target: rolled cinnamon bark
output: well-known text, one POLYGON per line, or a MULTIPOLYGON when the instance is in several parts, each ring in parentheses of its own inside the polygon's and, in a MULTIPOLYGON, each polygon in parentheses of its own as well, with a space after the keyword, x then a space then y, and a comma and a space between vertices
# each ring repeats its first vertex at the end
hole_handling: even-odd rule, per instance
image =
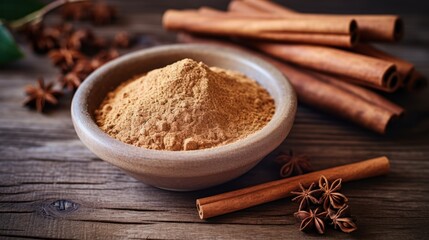
POLYGON ((384 156, 381 157, 359 162, 331 168, 293 177, 265 183, 258 185, 217 195, 198 199, 195 201, 200 219, 205 219, 233 212, 261 204, 291 196, 291 191, 295 191, 299 189, 299 184, 308 187, 312 182, 317 182, 320 177, 324 176, 330 181, 341 178, 343 182, 347 182, 388 174, 390 167, 389 159, 384 156))
POLYGON ((375 104, 356 94, 351 91, 326 82, 298 67, 286 64, 269 57, 231 43, 226 41, 217 40, 194 36, 189 34, 182 33, 178 35, 178 41, 185 43, 202 43, 218 45, 230 47, 250 52, 262 58, 277 67, 290 81, 298 95, 299 101, 308 105, 333 114, 349 120, 359 125, 379 133, 385 133, 387 127, 392 118, 396 116, 396 112, 382 104, 375 104))
POLYGON ((302 69, 275 61, 268 61, 275 66, 290 80, 296 91, 300 101, 311 106, 341 117, 349 120, 359 125, 372 130, 381 134, 385 133, 388 125, 396 114, 390 110, 368 101, 361 97, 348 91, 331 84, 323 82, 315 76, 306 72, 302 69))
POLYGON ((407 91, 412 92, 414 92, 422 89, 426 87, 428 83, 427 79, 424 75, 419 72, 415 70, 411 74, 411 76, 405 87, 407 91))
POLYGON ((358 53, 377 58, 385 60, 393 63, 396 65, 398 73, 401 79, 401 85, 406 86, 414 70, 414 66, 412 63, 391 55, 368 44, 366 44, 360 43, 353 48, 353 51, 358 53))
POLYGON ((279 15, 287 15, 300 14, 300 13, 293 10, 272 2, 267 0, 266 1, 254 0, 234 0, 229 3, 228 9, 232 11, 244 11, 244 10, 248 11, 248 12, 257 10, 260 12, 264 12, 273 13, 279 15))
POLYGON ((368 89, 349 83, 345 80, 340 80, 341 77, 325 74, 320 72, 310 71, 311 74, 315 76, 319 79, 332 85, 338 87, 342 89, 350 92, 358 96, 367 101, 385 109, 391 112, 398 117, 403 116, 405 109, 400 106, 391 102, 385 98, 368 89))
POLYGON ((206 16, 195 11, 187 10, 189 11, 168 10, 164 13, 163 20, 163 24, 166 29, 186 31, 197 33, 202 33, 214 35, 241 36, 257 37, 260 33, 308 33, 331 34, 350 34, 357 31, 357 26, 355 21, 351 19, 345 19, 341 21, 337 19, 297 19, 263 19, 233 18, 221 18, 206 16))
MULTIPOLYGON (((349 48, 355 46, 358 41, 358 31, 353 31, 349 34, 329 34, 307 33, 273 33, 269 32, 269 33, 248 34, 246 37, 250 38, 267 40, 274 41, 289 42, 309 44, 319 45, 323 45, 341 47, 349 48)), ((198 12, 206 16, 220 17, 224 19, 228 18, 231 19, 241 18, 260 19, 278 19, 278 17, 267 15, 263 15, 257 14, 257 15, 228 12, 228 13, 220 11, 207 7, 203 7, 198 10, 198 12)))
POLYGON ((280 16, 286 18, 308 18, 306 19, 316 18, 320 19, 326 17, 343 17, 347 19, 353 19, 357 21, 359 27, 360 39, 366 41, 372 41, 391 42, 400 40, 403 36, 404 28, 402 20, 399 16, 395 15, 349 15, 327 14, 312 14, 300 13, 270 1, 252 0, 235 0, 230 3, 228 8, 230 11, 250 13, 269 14, 280 16))
POLYGON ((345 77, 349 80, 357 84, 363 85, 389 92, 395 91, 399 86, 399 80, 395 65, 390 62, 338 49, 317 46, 305 45, 300 45, 282 44, 258 42, 251 42, 250 45, 263 52, 275 57, 304 67, 345 77))
POLYGON ((227 12, 218 10, 210 7, 204 6, 198 9, 198 13, 205 15, 218 17, 220 16, 228 18, 243 18, 264 19, 282 19, 282 17, 277 15, 262 14, 259 12, 252 12, 254 11, 246 12, 241 12, 229 11, 227 12))

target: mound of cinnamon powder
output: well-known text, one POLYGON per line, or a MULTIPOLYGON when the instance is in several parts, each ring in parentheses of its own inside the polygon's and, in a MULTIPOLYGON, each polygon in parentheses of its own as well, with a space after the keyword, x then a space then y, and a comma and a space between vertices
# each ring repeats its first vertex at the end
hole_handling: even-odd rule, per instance
POLYGON ((269 93, 254 81, 239 73, 214 67, 210 68, 204 64, 190 59, 184 59, 163 68, 151 71, 142 77, 125 82, 108 94, 106 98, 96 112, 96 121, 100 128, 111 136, 126 143, 145 148, 163 150, 191 150, 208 148, 230 143, 247 136, 261 129, 270 121, 275 109, 274 102, 269 93))

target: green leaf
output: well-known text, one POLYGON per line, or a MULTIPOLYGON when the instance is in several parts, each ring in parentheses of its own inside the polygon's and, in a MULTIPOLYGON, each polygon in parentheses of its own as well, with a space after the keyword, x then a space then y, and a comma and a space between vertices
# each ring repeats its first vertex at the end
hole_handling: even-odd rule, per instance
POLYGON ((15 41, 13 37, 5 26, 0 23, 0 64, 2 64, 10 62, 18 59, 24 56, 23 54, 15 42, 15 41))
POLYGON ((45 5, 37 0, 0 0, 0 19, 10 21, 14 20, 19 19, 37 10, 41 9, 41 8, 45 5))

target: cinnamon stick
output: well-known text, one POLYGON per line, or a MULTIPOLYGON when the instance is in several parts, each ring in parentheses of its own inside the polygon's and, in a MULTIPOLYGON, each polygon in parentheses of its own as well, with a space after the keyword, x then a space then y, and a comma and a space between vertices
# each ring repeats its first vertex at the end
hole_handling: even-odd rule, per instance
POLYGON ((327 14, 312 14, 300 13, 293 10, 269 1, 253 0, 233 0, 228 7, 229 11, 250 13, 269 14, 279 16, 286 18, 305 18, 309 19, 316 18, 318 19, 334 17, 342 17, 348 19, 353 19, 357 21, 359 28, 360 38, 365 41, 372 41, 391 42, 398 41, 402 38, 404 30, 402 19, 396 15, 349 15, 327 14))
POLYGON ((396 91, 400 84, 397 72, 396 67, 393 63, 383 60, 337 49, 317 46, 305 45, 280 44, 274 43, 252 42, 250 45, 263 52, 280 59, 308 68, 337 75, 346 77, 355 83, 390 92, 396 91))
POLYGON ((387 174, 390 167, 389 159, 384 156, 377 158, 318 171, 290 178, 283 179, 262 184, 238 190, 196 200, 196 204, 200 218, 205 219, 233 212, 261 204, 291 196, 290 192, 299 189, 299 183, 305 186, 309 186, 312 182, 317 182, 320 177, 324 176, 330 181, 341 178, 343 182, 347 182, 387 174))
POLYGON ((188 11, 168 10, 163 17, 163 24, 166 29, 173 30, 177 30, 214 35, 227 36, 237 36, 257 38, 261 34, 286 33, 299 33, 336 34, 353 35, 351 34, 357 31, 357 26, 355 21, 351 19, 344 19, 342 22, 334 19, 327 19, 323 20, 319 19, 253 19, 237 17, 231 18, 221 18, 199 14, 198 12, 189 10, 188 11))
POLYGON ((343 89, 352 93, 366 100, 367 101, 385 109, 391 112, 398 117, 403 115, 405 110, 401 107, 391 102, 385 98, 368 89, 352 84, 348 83, 344 80, 340 80, 341 77, 335 76, 313 71, 310 72, 314 75, 319 79, 332 85, 343 89))
MULTIPOLYGON (((375 104, 374 101, 369 101, 368 98, 375 98, 373 96, 363 97, 358 94, 346 89, 324 81, 316 76, 307 72, 299 67, 289 65, 264 55, 239 46, 230 42, 205 38, 183 33, 178 35, 178 41, 185 43, 201 43, 225 46, 247 51, 260 57, 277 67, 289 80, 294 87, 300 101, 306 104, 349 120, 359 125, 379 133, 384 133, 388 125, 392 118, 400 114, 396 111, 388 107, 389 104, 375 104)), ((385 102, 392 104, 388 100, 384 99, 385 102)), ((364 91, 370 91, 356 86, 364 91)), ((377 95, 379 99, 383 97, 377 95)), ((344 83, 350 85, 352 84, 344 83)))
POLYGON ((237 7, 233 5, 240 5, 240 4, 246 8, 250 11, 255 8, 262 12, 266 12, 278 14, 287 14, 285 15, 294 14, 299 14, 299 13, 291 9, 282 6, 277 4, 270 1, 249 0, 233 0, 235 1, 231 1, 229 7, 231 10, 235 10, 236 8, 237 7))
POLYGON ((383 135, 386 132, 387 128, 393 117, 397 116, 394 112, 384 106, 383 107, 366 100, 360 96, 346 90, 320 80, 320 79, 302 69, 275 61, 270 60, 269 62, 275 66, 289 79, 297 93, 299 101, 314 107, 349 120, 359 125, 372 130, 383 135))
POLYGON ((405 87, 407 91, 412 92, 414 92, 422 89, 427 86, 428 82, 426 77, 422 74, 419 72, 415 70, 416 71, 413 71, 410 77, 410 79, 405 87))
MULTIPOLYGON (((358 41, 359 37, 357 31, 353 31, 349 34, 331 34, 309 33, 281 33, 275 32, 252 34, 246 35, 246 37, 274 41, 289 42, 332 46, 349 48, 355 46, 358 41)), ((224 12, 220 11, 207 7, 203 7, 198 10, 198 12, 206 16, 219 17, 225 19, 227 18, 232 19, 242 18, 259 19, 279 19, 274 16, 268 15, 262 15, 258 14, 254 15, 245 13, 246 14, 231 12, 224 12)))
POLYGON ((414 66, 413 64, 409 62, 389 54, 372 46, 368 44, 365 44, 361 43, 356 46, 353 49, 355 52, 369 56, 389 61, 395 64, 397 68, 398 73, 401 79, 401 85, 402 85, 406 86, 414 70, 414 66))

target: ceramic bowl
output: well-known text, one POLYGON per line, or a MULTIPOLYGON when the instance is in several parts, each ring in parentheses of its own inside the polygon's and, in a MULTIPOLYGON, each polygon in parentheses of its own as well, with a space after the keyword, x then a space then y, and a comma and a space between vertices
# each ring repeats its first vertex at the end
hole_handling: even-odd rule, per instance
POLYGON ((179 44, 151 48, 125 55, 104 65, 93 73, 84 81, 75 94, 72 102, 71 113, 74 126, 77 133, 82 142, 94 153, 102 159, 118 167, 131 176, 147 184, 164 189, 182 191, 187 191, 201 189, 220 184, 233 179, 245 173, 283 142, 291 129, 294 119, 297 105, 296 96, 291 85, 277 69, 268 63, 250 54, 228 48, 197 44, 179 44), (188 151, 176 151, 154 150, 133 146, 122 142, 111 137, 100 129, 95 122, 94 113, 108 92, 114 89, 122 82, 127 80, 136 75, 171 64, 184 58, 189 58, 206 63, 208 65, 238 71, 259 82, 271 95, 275 101, 275 113, 269 123, 263 128, 245 138, 229 144, 207 149, 188 151))

